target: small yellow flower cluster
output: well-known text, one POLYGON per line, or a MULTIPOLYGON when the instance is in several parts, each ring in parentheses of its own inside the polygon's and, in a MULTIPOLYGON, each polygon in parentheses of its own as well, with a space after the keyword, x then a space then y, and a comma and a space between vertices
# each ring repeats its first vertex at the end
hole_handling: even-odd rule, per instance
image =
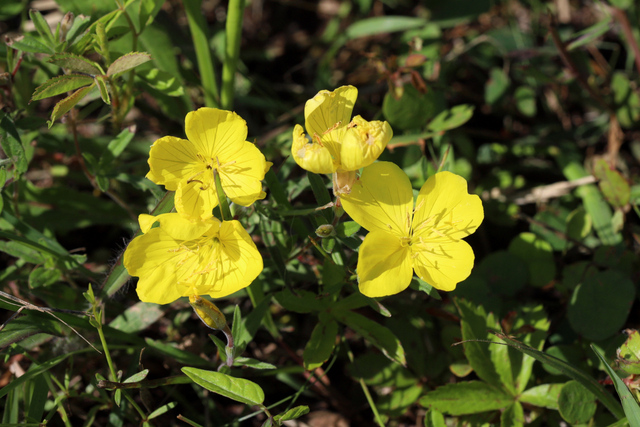
POLYGON ((470 274, 474 261, 473 249, 462 238, 472 234, 482 222, 484 214, 480 197, 467 193, 467 184, 464 178, 449 172, 440 172, 430 177, 422 187, 414 204, 413 190, 409 178, 397 165, 387 162, 375 162, 393 135, 388 122, 367 122, 359 116, 349 122, 357 94, 355 87, 345 86, 332 92, 322 91, 305 105, 305 126, 312 139, 306 137, 300 125, 294 128, 292 155, 302 168, 315 173, 334 173, 334 191, 348 215, 369 232, 359 250, 357 269, 360 292, 370 297, 380 297, 399 293, 408 287, 413 277, 413 273, 437 289, 450 291, 470 274), (364 167, 358 180, 355 172, 364 167))
POLYGON ((134 238, 125 251, 124 264, 130 275, 139 277, 137 292, 141 301, 162 304, 170 303, 183 296, 209 295, 214 298, 227 296, 249 285, 263 270, 263 260, 252 239, 240 223, 235 220, 220 221, 213 216, 213 210, 219 203, 216 181, 216 174, 225 194, 236 204, 247 206, 265 197, 261 182, 271 165, 254 144, 246 141, 247 129, 246 122, 234 112, 210 108, 202 108, 187 115, 185 129, 188 140, 167 136, 159 139, 151 147, 148 161, 150 168, 147 178, 171 191, 175 191, 175 205, 177 212, 156 216, 140 215, 139 220, 142 235, 134 238))

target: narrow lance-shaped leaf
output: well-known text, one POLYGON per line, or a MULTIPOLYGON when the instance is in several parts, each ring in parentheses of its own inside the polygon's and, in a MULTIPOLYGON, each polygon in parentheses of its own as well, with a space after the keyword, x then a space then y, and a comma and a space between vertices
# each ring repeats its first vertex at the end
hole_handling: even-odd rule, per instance
POLYGON ((32 9, 29 11, 29 15, 36 29, 39 34, 45 41, 48 46, 53 48, 55 44, 54 38, 50 28, 48 24, 40 12, 36 10, 32 9))
POLYGON ((20 51, 31 53, 40 53, 49 54, 53 52, 53 50, 32 36, 27 35, 22 38, 8 41, 7 46, 20 51))
POLYGON ((453 384, 449 384, 438 388, 425 394, 419 401, 422 406, 455 416, 479 413, 501 409, 513 404, 514 398, 505 393, 499 389, 481 381, 472 381, 453 384))
POLYGON ((71 95, 65 98, 56 104, 52 113, 51 120, 48 122, 49 128, 52 126, 55 121, 65 114, 79 102, 84 96, 88 94, 95 84, 79 89, 71 95))
POLYGON ((141 52, 133 52, 122 56, 113 61, 113 62, 106 72, 107 76, 113 76, 118 74, 132 69, 142 64, 151 60, 151 56, 147 53, 141 52))
POLYGON ((333 310, 331 313, 335 318, 352 329, 366 340, 381 350, 386 357, 406 367, 406 359, 404 350, 398 338, 387 328, 359 314, 349 311, 339 311, 333 310))
POLYGON ((52 63, 60 67, 74 71, 88 74, 94 76, 103 74, 103 73, 98 64, 84 57, 68 53, 60 53, 52 56, 51 57, 48 62, 52 63))
POLYGON ((94 80, 89 76, 77 74, 69 74, 67 75, 61 75, 48 80, 37 88, 32 95, 31 101, 39 100, 54 96, 74 90, 84 86, 90 85, 94 80))
POLYGON ((583 372, 566 362, 512 339, 505 334, 494 332, 492 333, 514 348, 530 356, 543 363, 545 363, 558 369, 569 377, 579 382, 599 399, 616 418, 623 418, 625 415, 619 403, 604 388, 600 383, 583 372))
POLYGON ((15 165, 15 169, 17 173, 21 174, 26 172, 28 167, 28 161, 18 132, 12 120, 7 115, 2 115, 0 122, 0 144, 8 159, 15 165))
POLYGON ((185 367, 181 370, 196 383, 206 389, 239 402, 250 405, 259 405, 263 403, 265 395, 262 389, 256 384, 251 381, 241 378, 237 378, 215 371, 210 371, 189 367, 185 367))
POLYGON ((613 382, 615 388, 622 403, 623 409, 630 426, 633 427, 640 427, 640 407, 626 385, 609 365, 601 354, 596 349, 592 344, 591 347, 603 364, 606 370, 613 382))
POLYGON ((330 356, 334 349, 338 328, 337 322, 332 319, 323 319, 321 316, 321 322, 316 325, 306 346, 303 355, 304 365, 306 369, 311 370, 321 366, 330 356))

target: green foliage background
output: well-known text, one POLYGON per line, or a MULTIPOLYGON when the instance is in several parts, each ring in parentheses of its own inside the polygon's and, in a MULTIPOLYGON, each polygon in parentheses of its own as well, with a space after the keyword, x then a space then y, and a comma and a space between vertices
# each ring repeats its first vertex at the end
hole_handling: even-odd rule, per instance
POLYGON ((0 3, 0 30, 9 40, 0 46, 0 185, 0 263, 3 367, 0 394, 3 425, 276 425, 298 418, 313 426, 334 419, 354 425, 598 425, 640 425, 637 397, 640 356, 638 325, 640 158, 639 120, 640 8, 630 0, 586 3, 522 1, 437 1, 369 0, 306 2, 136 0, 107 2, 58 0, 54 9, 33 11, 21 0, 0 3), (469 240, 477 256, 474 271, 453 293, 440 293, 416 277, 406 292, 375 301, 358 293, 355 267, 363 230, 345 216, 333 236, 321 239, 313 231, 333 219, 332 209, 316 210, 332 201, 330 180, 301 170, 290 156, 292 127, 303 122, 304 103, 318 92, 347 84, 359 87, 355 115, 390 122, 395 134, 381 158, 403 167, 416 191, 438 169, 463 175, 485 204, 485 222, 469 240), (216 371, 227 356, 222 338, 204 329, 185 299, 163 306, 139 302, 118 257, 137 231, 137 214, 170 210, 173 196, 146 179, 148 147, 164 134, 182 137, 185 114, 203 105, 234 110, 248 122, 249 136, 274 165, 264 181, 268 197, 250 208, 230 207, 256 241, 265 261, 265 270, 249 288, 216 302, 231 324, 236 345, 234 366, 216 371))

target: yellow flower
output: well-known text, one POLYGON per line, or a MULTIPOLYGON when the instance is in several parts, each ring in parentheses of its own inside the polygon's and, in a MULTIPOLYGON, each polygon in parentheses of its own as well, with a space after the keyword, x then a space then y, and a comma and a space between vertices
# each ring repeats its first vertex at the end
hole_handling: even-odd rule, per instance
POLYGON ((449 172, 440 172, 430 177, 421 189, 417 198, 415 208, 411 184, 408 177, 397 165, 387 162, 378 162, 364 169, 361 177, 354 185, 350 194, 341 197, 344 210, 358 223, 369 231, 360 248, 357 269, 360 291, 371 298, 399 293, 409 286, 414 272, 422 279, 437 289, 448 291, 454 290, 457 284, 469 276, 474 262, 473 250, 462 238, 472 234, 482 222, 484 214, 480 197, 467 194, 467 184, 464 178, 449 172))
POLYGON ((313 173, 326 174, 354 171, 372 164, 379 156, 392 136, 392 131, 388 122, 374 121, 368 122, 359 115, 350 120, 358 90, 352 86, 343 86, 332 92, 323 90, 305 104, 305 126, 310 138, 305 135, 303 127, 296 124, 293 133, 292 155, 299 166, 313 173))
POLYGON ((192 222, 177 213, 167 213, 156 217, 149 215, 140 215, 139 220, 141 230, 144 234, 133 239, 128 246, 124 255, 124 265, 130 275, 139 277, 137 292, 141 301, 162 304, 170 303, 183 296, 202 295, 206 294, 214 298, 224 297, 248 286, 259 274, 263 268, 263 260, 250 236, 238 221, 220 221, 215 218, 210 218, 204 221, 192 222), (159 227, 151 228, 155 223, 159 223, 159 227))
POLYGON ((214 173, 218 173, 224 192, 235 203, 247 207, 257 200, 265 197, 261 181, 271 165, 255 145, 245 140, 247 136, 246 122, 236 113, 212 108, 201 108, 193 112, 188 113, 185 120, 185 130, 188 140, 168 136, 158 139, 151 147, 148 161, 150 168, 147 178, 155 183, 164 185, 167 190, 175 191, 175 203, 177 212, 192 220, 212 218, 212 211, 219 203, 215 184, 214 173))

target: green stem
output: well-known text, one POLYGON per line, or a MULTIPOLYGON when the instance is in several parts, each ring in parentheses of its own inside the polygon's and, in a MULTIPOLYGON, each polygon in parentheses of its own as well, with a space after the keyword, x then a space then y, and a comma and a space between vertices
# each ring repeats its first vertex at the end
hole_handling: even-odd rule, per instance
POLYGON ((243 13, 245 6, 245 0, 230 0, 228 8, 226 26, 226 35, 225 58, 223 66, 222 79, 221 104, 223 109, 231 110, 233 108, 234 88, 234 80, 239 56, 242 32, 243 13))
POLYGON ((196 54, 201 81, 203 88, 206 107, 219 108, 219 102, 218 104, 219 95, 213 63, 205 21, 201 9, 202 0, 183 0, 183 2, 196 54))

